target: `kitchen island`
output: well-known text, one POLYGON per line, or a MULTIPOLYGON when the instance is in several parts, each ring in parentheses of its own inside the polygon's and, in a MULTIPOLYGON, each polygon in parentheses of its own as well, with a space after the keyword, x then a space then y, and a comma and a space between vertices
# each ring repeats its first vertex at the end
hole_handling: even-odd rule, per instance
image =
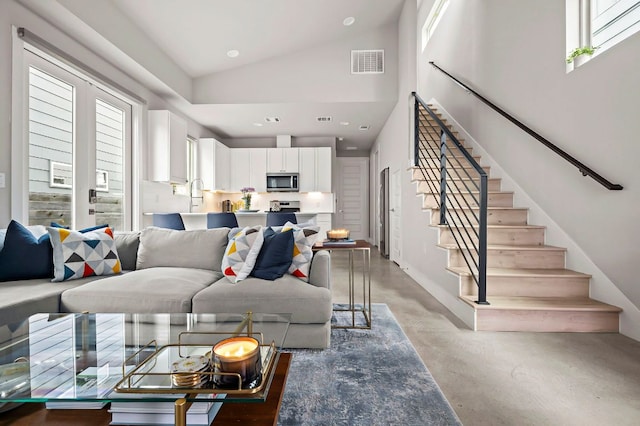
MULTIPOLYGON (((324 240, 325 232, 331 228, 331 213, 317 212, 296 212, 297 223, 306 223, 310 222, 321 227, 321 235, 324 240)), ((266 226, 267 211, 252 212, 246 211, 237 211, 235 213, 239 227, 252 226, 266 226)), ((199 212, 197 213, 180 213, 186 230, 199 229, 207 229, 207 212, 199 212)), ((152 220, 153 213, 144 213, 144 226, 152 225, 152 220)))

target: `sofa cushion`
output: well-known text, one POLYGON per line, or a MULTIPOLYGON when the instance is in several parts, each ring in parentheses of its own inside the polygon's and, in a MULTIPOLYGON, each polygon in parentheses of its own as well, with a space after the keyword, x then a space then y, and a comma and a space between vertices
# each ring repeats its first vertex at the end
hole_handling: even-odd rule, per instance
POLYGON ((331 292, 326 288, 318 287, 305 283, 290 275, 286 274, 282 277, 271 281, 250 277, 234 285, 224 278, 194 295, 192 308, 194 313, 212 313, 219 312, 242 313, 249 311, 260 313, 292 313, 292 323, 324 323, 330 320, 332 312, 331 292))
POLYGON ((135 270, 136 268, 137 255, 139 244, 139 239, 140 231, 115 231, 114 238, 121 264, 123 270, 135 270))
POLYGON ((162 313, 168 313, 191 312, 191 302, 194 295, 222 277, 221 272, 192 268, 157 267, 153 268, 137 270, 124 274, 104 278, 64 292, 61 298, 61 312, 80 312, 84 311, 95 312, 162 313))
POLYGON ((148 227, 141 231, 137 258, 136 269, 143 269, 155 267, 172 267, 204 269, 221 272, 222 259, 227 242, 229 228, 220 228, 182 231, 153 227, 148 227))
POLYGON ((0 324, 8 324, 26 318, 31 315, 40 312, 44 313, 59 312, 60 306, 60 295, 66 290, 77 287, 89 282, 103 278, 95 276, 61 283, 52 284, 49 278, 11 281, 0 284, 0 324))
POLYGON ((294 248, 292 264, 289 268, 288 272, 302 280, 308 283, 311 263, 313 255, 312 247, 319 235, 320 226, 314 225, 301 227, 288 221, 282 228, 283 232, 289 229, 293 229, 294 235, 294 248))
POLYGON ((255 226, 253 227, 246 227, 231 237, 226 247, 221 265, 221 269, 226 278, 233 283, 237 283, 248 277, 253 269, 255 263, 263 243, 263 234, 261 226, 255 226))
POLYGON ((9 225, 6 232, 3 249, 0 252, 0 281, 41 278, 48 278, 53 276, 52 249, 48 234, 45 234, 37 236, 29 229, 13 219, 9 225))
POLYGON ((251 274, 251 276, 268 280, 274 280, 283 276, 288 270, 291 265, 294 245, 293 231, 291 230, 276 233, 272 228, 267 228, 263 230, 264 240, 263 244, 251 274))

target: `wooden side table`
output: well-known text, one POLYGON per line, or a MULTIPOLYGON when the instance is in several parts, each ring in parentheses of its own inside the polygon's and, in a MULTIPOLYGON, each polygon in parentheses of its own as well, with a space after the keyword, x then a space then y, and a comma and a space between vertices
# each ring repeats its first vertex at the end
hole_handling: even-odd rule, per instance
POLYGON ((371 329, 372 320, 371 309, 371 246, 366 240, 355 240, 355 244, 332 243, 326 241, 321 243, 317 243, 312 247, 313 251, 323 250, 334 251, 347 251, 349 255, 349 278, 348 282, 349 288, 349 300, 347 308, 334 308, 334 311, 345 311, 351 313, 351 323, 347 325, 333 325, 332 328, 371 329), (355 304, 356 294, 356 287, 354 257, 356 252, 361 252, 363 261, 362 278, 362 305, 355 304), (365 325, 356 325, 356 313, 362 313, 365 320, 365 325))

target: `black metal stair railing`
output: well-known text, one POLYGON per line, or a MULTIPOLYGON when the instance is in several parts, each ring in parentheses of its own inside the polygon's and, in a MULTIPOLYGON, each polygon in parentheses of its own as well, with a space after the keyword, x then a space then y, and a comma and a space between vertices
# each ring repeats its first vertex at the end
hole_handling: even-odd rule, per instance
POLYGON ((474 96, 538 141, 578 169, 583 176, 588 176, 609 190, 622 190, 623 186, 619 184, 611 182, 548 140, 524 124, 470 87, 440 67, 432 61, 428 63, 452 80, 466 91, 474 96))
POLYGON ((487 233, 488 179, 487 174, 439 117, 420 97, 417 93, 412 92, 415 98, 415 130, 414 165, 421 175, 421 180, 427 187, 427 199, 435 204, 439 211, 439 225, 446 225, 466 264, 478 288, 478 304, 488 304, 486 296, 487 233))

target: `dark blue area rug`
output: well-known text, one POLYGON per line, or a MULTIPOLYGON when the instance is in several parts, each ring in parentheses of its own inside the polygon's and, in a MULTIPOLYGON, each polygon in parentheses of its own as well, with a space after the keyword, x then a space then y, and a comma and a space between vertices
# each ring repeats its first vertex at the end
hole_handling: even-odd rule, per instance
MULTIPOLYGON (((332 329, 331 348, 323 350, 291 350, 293 357, 288 377, 279 418, 279 425, 461 425, 460 421, 386 304, 373 304, 372 330, 332 329)), ((343 323, 345 314, 351 322, 351 315, 340 312, 334 320, 343 323)))

